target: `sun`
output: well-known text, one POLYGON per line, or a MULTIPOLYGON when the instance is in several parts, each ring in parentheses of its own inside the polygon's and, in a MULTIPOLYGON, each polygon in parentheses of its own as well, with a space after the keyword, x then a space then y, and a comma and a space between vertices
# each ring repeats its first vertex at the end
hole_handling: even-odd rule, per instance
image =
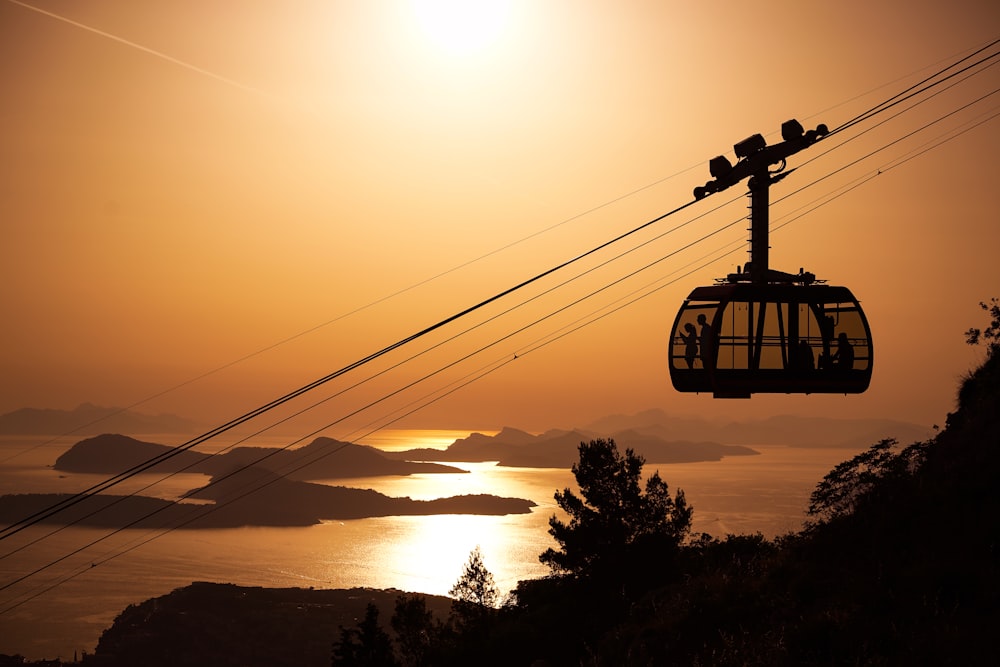
POLYGON ((507 22, 510 11, 510 0, 410 0, 418 24, 424 34, 435 46, 451 55, 463 55, 482 50, 497 41, 507 22))

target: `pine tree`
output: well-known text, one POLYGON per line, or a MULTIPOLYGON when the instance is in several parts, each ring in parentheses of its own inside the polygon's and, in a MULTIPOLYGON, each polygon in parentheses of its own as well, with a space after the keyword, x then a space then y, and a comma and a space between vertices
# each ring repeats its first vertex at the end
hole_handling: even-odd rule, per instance
POLYGON ((571 467, 580 490, 581 498, 568 488, 555 494, 556 503, 571 517, 567 524, 554 515, 550 519, 550 533, 560 545, 560 549, 548 548, 539 558, 555 572, 582 575, 592 574, 595 568, 624 567, 631 552, 634 556, 637 547, 654 543, 664 547, 677 547, 689 532, 693 510, 689 507, 681 489, 671 498, 667 483, 662 480, 657 472, 648 478, 643 492, 640 482, 644 459, 629 448, 622 457, 613 439, 600 439, 579 444, 579 462, 571 467))

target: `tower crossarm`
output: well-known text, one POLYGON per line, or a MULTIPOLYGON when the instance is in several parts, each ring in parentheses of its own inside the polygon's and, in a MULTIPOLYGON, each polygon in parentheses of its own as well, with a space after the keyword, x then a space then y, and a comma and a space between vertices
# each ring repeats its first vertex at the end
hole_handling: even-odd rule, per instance
POLYGON ((718 156, 710 160, 709 167, 713 179, 694 189, 694 198, 699 200, 710 194, 722 191, 748 177, 756 176, 765 178, 773 165, 780 165, 779 171, 783 169, 787 158, 810 146, 829 133, 828 127, 822 123, 812 130, 805 131, 799 121, 793 119, 781 124, 782 142, 768 146, 762 135, 755 134, 733 145, 737 160, 735 166, 724 156, 718 156))

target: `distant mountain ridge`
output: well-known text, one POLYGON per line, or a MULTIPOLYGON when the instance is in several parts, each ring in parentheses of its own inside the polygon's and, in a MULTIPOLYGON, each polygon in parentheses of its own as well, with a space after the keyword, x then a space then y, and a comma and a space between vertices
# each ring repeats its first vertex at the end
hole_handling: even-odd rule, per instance
POLYGON ((704 440, 749 446, 762 445, 779 445, 797 447, 836 447, 860 449, 886 438, 894 438, 902 442, 928 439, 933 433, 933 429, 908 422, 888 419, 848 419, 833 417, 807 417, 788 415, 771 416, 760 420, 721 422, 695 417, 672 416, 659 409, 652 409, 632 415, 613 415, 605 417, 587 426, 587 430, 608 433, 628 430, 669 439, 704 440))
POLYGON ((716 461, 726 456, 742 456, 759 454, 752 449, 738 445, 726 445, 701 439, 683 440, 669 440, 659 435, 630 430, 604 435, 595 432, 576 430, 552 430, 536 436, 507 426, 494 436, 477 433, 456 441, 445 450, 429 449, 416 449, 397 452, 387 452, 386 456, 402 460, 426 460, 460 462, 498 461, 498 465, 511 467, 570 468, 578 459, 580 443, 602 437, 613 437, 622 449, 632 449, 650 462, 669 463, 716 461))
MULTIPOLYGON (((392 452, 322 437, 301 448, 290 450, 243 446, 199 464, 197 470, 209 474, 262 459, 261 466, 273 470, 301 467, 288 475, 297 480, 405 474, 416 472, 461 472, 457 469, 434 469, 430 462, 470 462, 497 461, 501 466, 569 468, 577 458, 579 443, 602 437, 611 437, 623 448, 631 448, 652 463, 715 461, 727 456, 757 455, 751 446, 834 447, 859 450, 888 437, 902 442, 927 439, 933 431, 912 423, 885 419, 848 419, 783 415, 752 421, 718 422, 700 418, 672 416, 661 410, 650 410, 631 415, 611 415, 596 421, 584 429, 553 429, 537 435, 507 426, 494 435, 475 433, 455 441, 445 449, 419 448, 392 452), (328 456, 335 448, 337 456, 328 456)), ((117 472, 124 461, 134 465, 171 448, 137 441, 125 445, 113 439, 127 437, 106 435, 78 443, 57 462, 56 468, 80 472, 117 472)), ((163 468, 172 470, 191 464, 192 458, 208 457, 198 452, 184 452, 163 468)))
POLYGON ((907 422, 887 419, 849 419, 784 415, 753 421, 719 422, 701 418, 673 416, 660 409, 652 409, 632 415, 611 415, 589 424, 586 428, 567 430, 554 429, 535 435, 507 426, 493 436, 476 433, 455 441, 444 450, 421 448, 385 453, 388 457, 404 460, 425 460, 459 462, 497 461, 499 465, 513 467, 546 467, 569 468, 577 460, 579 443, 598 438, 613 438, 621 449, 630 448, 651 463, 672 463, 716 461, 726 456, 758 455, 753 446, 771 445, 808 448, 827 447, 861 450, 886 438, 894 438, 900 442, 919 441, 931 437, 932 429, 907 422))
MULTIPOLYGON (((933 435, 931 428, 908 422, 888 419, 847 419, 832 417, 771 416, 763 419, 725 422, 703 418, 671 415, 661 409, 650 409, 631 415, 611 415, 603 417, 581 428, 549 430, 537 436, 508 426, 492 437, 477 432, 445 449, 447 458, 420 459, 460 461, 459 452, 475 451, 477 446, 495 453, 490 457, 464 460, 499 460, 498 454, 510 453, 504 448, 539 444, 573 434, 582 441, 600 437, 613 437, 623 446, 632 446, 620 438, 634 433, 644 437, 651 436, 667 442, 711 443, 749 447, 756 445, 781 445, 797 447, 837 447, 860 449, 890 436, 902 442, 925 439, 933 435)), ((104 407, 84 403, 72 410, 24 408, 0 415, 0 435, 60 435, 70 433, 89 435, 116 433, 135 435, 155 434, 196 433, 204 429, 197 422, 172 414, 149 415, 122 408, 104 407)), ((441 449, 412 449, 411 453, 440 456, 441 449)), ((718 457, 710 454, 707 459, 696 460, 713 460, 718 457)), ((390 453, 392 458, 398 458, 397 453, 390 453)), ((512 460, 508 465, 520 465, 512 460)))
POLYGON ((171 414, 150 415, 116 407, 101 407, 86 402, 72 410, 29 408, 23 408, 0 415, 0 435, 59 435, 73 433, 83 435, 93 435, 110 432, 141 434, 170 433, 191 433, 199 430, 199 426, 193 421, 171 414))

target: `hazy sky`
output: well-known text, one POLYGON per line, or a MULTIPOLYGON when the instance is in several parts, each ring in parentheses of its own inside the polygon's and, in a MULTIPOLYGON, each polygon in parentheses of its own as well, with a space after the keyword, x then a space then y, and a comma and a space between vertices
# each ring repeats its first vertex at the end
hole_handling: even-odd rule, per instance
MULTIPOLYGON (((1000 36, 1000 6, 993 0, 816 3, 786 0, 752 3, 511 1, 490 3, 479 17, 464 3, 345 1, 0 2, 0 377, 0 413, 23 407, 126 406, 155 395, 136 409, 221 423, 373 353, 692 200, 690 191, 710 178, 706 161, 757 131, 774 141, 785 119, 836 127, 1000 36)), ((791 159, 798 170, 773 188, 771 266, 792 272, 802 267, 855 292, 869 316, 876 342, 872 388, 862 396, 757 396, 745 402, 674 393, 666 371, 666 335, 684 295, 745 261, 744 188, 732 188, 308 394, 294 409, 329 398, 287 426, 303 430, 330 423, 333 436, 354 436, 458 389, 395 426, 544 428, 583 425, 602 415, 653 409, 727 419, 790 413, 904 419, 927 425, 941 423, 952 405, 957 380, 980 359, 961 333, 986 321, 976 304, 1000 293, 998 156, 1000 93, 1000 64, 928 99, 924 94, 791 159), (542 342, 656 287, 648 296, 542 348, 542 342), (918 156, 919 152, 967 128, 965 133, 918 156)))

